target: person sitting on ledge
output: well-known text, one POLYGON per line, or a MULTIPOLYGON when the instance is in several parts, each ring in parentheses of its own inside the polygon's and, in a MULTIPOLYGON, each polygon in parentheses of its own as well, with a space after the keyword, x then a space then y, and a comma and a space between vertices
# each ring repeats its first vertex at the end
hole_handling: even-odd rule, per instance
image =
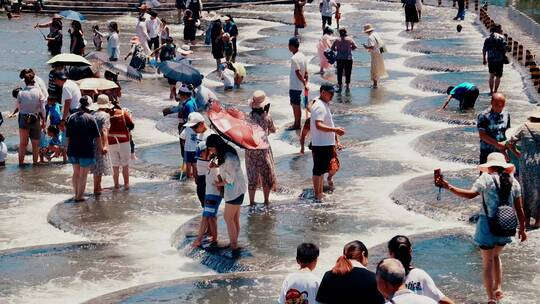
POLYGON ((479 89, 472 83, 468 82, 464 82, 454 86, 449 86, 447 90, 448 99, 444 103, 442 107, 443 110, 446 109, 449 103, 453 98, 459 101, 459 109, 463 111, 464 110, 470 109, 474 108, 475 103, 479 95, 479 89))

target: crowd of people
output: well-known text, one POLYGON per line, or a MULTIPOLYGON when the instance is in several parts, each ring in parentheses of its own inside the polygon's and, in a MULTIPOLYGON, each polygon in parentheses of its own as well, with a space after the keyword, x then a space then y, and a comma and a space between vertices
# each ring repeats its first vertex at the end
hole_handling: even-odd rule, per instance
MULTIPOLYGON (((125 190, 129 189, 130 161, 135 158, 132 131, 135 125, 131 112, 120 105, 121 91, 116 73, 106 72, 104 76, 118 85, 116 89, 81 91, 64 64, 53 64, 47 84, 29 68, 19 72, 25 86, 12 91, 17 104, 9 117, 18 115, 19 137, 19 165, 24 165, 27 146, 31 143, 33 164, 59 158, 73 166, 72 183, 75 201, 84 201, 88 174, 93 173, 94 195, 102 194, 102 177, 112 175, 115 189, 120 189, 120 172, 125 190)), ((477 124, 480 141, 480 175, 470 190, 456 187, 439 175, 435 180, 435 185, 465 199, 483 196, 483 210, 478 221, 475 239, 482 251, 484 284, 490 304, 502 298, 502 270, 500 254, 513 235, 499 235, 493 231, 490 222, 497 216, 501 206, 510 206, 514 213, 515 229, 521 242, 527 238, 525 228, 540 228, 540 190, 537 183, 540 179, 540 115, 538 111, 531 113, 528 120, 513 137, 507 137, 506 132, 510 127, 510 115, 505 109, 506 97, 498 91, 506 61, 506 44, 500 25, 495 25, 483 46, 483 62, 489 66, 491 106, 478 115, 477 124)), ((203 85, 195 86, 168 78, 170 97, 179 103, 164 110, 164 115, 177 114, 180 146, 186 177, 195 182, 202 211, 200 230, 192 246, 201 246, 208 235, 210 245, 218 245, 217 215, 221 201, 225 200, 224 217, 233 257, 239 257, 240 209, 247 191, 250 206, 255 206, 256 190, 262 188, 265 207, 270 206, 270 194, 277 184, 273 155, 267 136, 278 131, 269 112, 270 102, 264 91, 255 91, 248 103, 250 111, 246 119, 263 130, 269 148, 245 151, 245 175, 237 150, 209 127, 203 111, 217 102, 216 94, 203 85)), ((335 66, 338 84, 321 83, 318 98, 309 100, 309 80, 308 61, 301 49, 300 29, 307 26, 303 11, 306 1, 294 0, 295 35, 288 42, 288 49, 292 55, 289 82, 289 97, 294 121, 286 130, 300 130, 301 154, 305 152, 307 137, 313 160, 312 179, 315 200, 323 200, 325 175, 329 188, 334 189, 334 177, 339 170, 340 137, 345 135, 346 129, 335 125, 331 105, 335 94, 350 93, 353 64, 352 52, 358 49, 358 44, 339 23, 341 17, 340 4, 333 0, 323 0, 319 3, 323 34, 317 46, 321 77, 335 66), (332 26, 334 17, 338 26, 339 37, 334 38, 332 26), (306 109, 305 119, 302 125, 302 106, 306 109)), ((313 275, 319 253, 317 245, 305 243, 298 247, 297 256, 300 272, 289 275, 283 284, 280 303, 302 298, 310 303, 383 303, 387 300, 393 303, 454 303, 439 290, 426 272, 412 266, 412 245, 406 236, 396 236, 388 243, 389 257, 378 264, 376 274, 367 270, 368 250, 362 242, 354 241, 347 244, 333 269, 320 280, 313 275)), ((168 23, 145 5, 141 5, 130 50, 123 58, 131 58, 129 65, 142 72, 150 62, 182 61, 189 57, 200 24, 202 4, 199 0, 176 1, 179 19, 184 25, 184 46, 176 47, 168 23)), ((213 15, 204 37, 216 62, 216 70, 224 82, 225 91, 239 86, 243 80, 236 58, 239 31, 233 17, 213 15)), ((371 86, 374 90, 380 85, 379 81, 387 76, 383 56, 387 51, 381 34, 369 23, 362 28, 368 39, 361 45, 371 56, 371 86)), ((94 26, 92 36, 95 50, 101 50, 105 39, 109 62, 121 60, 119 29, 117 22, 108 22, 106 33, 94 26)), ((459 100, 459 111, 473 109, 480 93, 476 85, 467 81, 448 87, 446 100, 442 106, 443 111, 452 99, 459 100)), ((49 23, 35 24, 35 28, 50 28, 45 38, 52 56, 62 53, 62 17, 56 14, 49 23)), ((71 21, 69 53, 83 56, 88 50, 81 22, 71 21)), ((402 0, 408 29, 413 30, 421 15, 421 0, 402 0)), ((0 133, 0 166, 5 164, 7 149, 0 133)), ((460 3, 459 19, 463 16, 460 3)))
POLYGON ((344 246, 342 255, 338 257, 334 267, 325 273, 321 280, 312 272, 316 269, 319 255, 319 249, 317 245, 310 243, 302 243, 297 247, 296 260, 300 269, 289 274, 283 281, 278 302, 282 304, 295 303, 358 303, 375 304, 379 303, 414 304, 450 304, 455 303, 441 292, 427 272, 413 265, 412 260, 413 249, 411 241, 406 236, 397 235, 387 243, 388 257, 379 262, 375 273, 367 269, 369 256, 368 250, 364 243, 358 240, 351 241, 344 246))

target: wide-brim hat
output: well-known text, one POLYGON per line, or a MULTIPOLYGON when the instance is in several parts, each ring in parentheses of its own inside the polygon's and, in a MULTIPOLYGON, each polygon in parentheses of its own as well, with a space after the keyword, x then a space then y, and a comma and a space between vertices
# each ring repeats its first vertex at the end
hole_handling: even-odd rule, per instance
POLYGON ((267 101, 267 97, 264 91, 260 90, 256 90, 253 94, 251 99, 249 99, 248 103, 250 107, 254 109, 259 108, 263 108, 270 103, 267 101))
POLYGON ((55 13, 52 18, 53 19, 63 19, 64 17, 62 15, 55 13))
POLYGON ((531 118, 540 119, 540 106, 535 110, 532 111, 527 115, 531 118))
POLYGON ((376 29, 370 24, 365 24, 364 27, 364 33, 366 33, 374 31, 376 29))
POLYGON ((130 43, 135 44, 140 44, 140 41, 138 37, 136 36, 135 36, 131 38, 130 43))
POLYGON ((110 101, 109 96, 104 94, 100 94, 97 98, 97 102, 92 105, 97 109, 110 109, 114 107, 110 101))
POLYGON ((143 4, 141 5, 140 5, 138 9, 141 10, 148 10, 149 7, 147 6, 149 5, 143 4))
POLYGON ((186 55, 192 54, 193 52, 190 47, 190 46, 185 44, 183 45, 176 50, 180 53, 180 54, 185 56, 186 55))
POLYGON ((222 19, 223 21, 227 21, 231 20, 229 16, 223 16, 222 19))
POLYGON ((506 162, 506 160, 505 156, 501 153, 497 152, 494 152, 489 154, 487 158, 487 162, 478 166, 478 167, 481 172, 485 172, 487 173, 491 167, 501 167, 510 172, 514 171, 515 168, 513 164, 509 163, 506 162))

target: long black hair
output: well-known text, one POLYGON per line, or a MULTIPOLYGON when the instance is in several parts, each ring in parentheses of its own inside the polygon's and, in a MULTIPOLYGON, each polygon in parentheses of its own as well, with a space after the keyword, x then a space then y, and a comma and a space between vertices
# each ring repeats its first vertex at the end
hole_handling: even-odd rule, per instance
POLYGON ((225 161, 225 156, 227 153, 231 153, 237 156, 239 156, 238 155, 235 149, 224 141, 220 136, 216 134, 213 134, 207 137, 206 144, 207 148, 215 148, 217 151, 218 165, 222 165, 225 161))
POLYGON ((508 204, 509 202, 510 195, 512 191, 513 180, 511 174, 508 173, 504 168, 500 167, 496 167, 497 169, 497 173, 499 176, 499 191, 498 196, 499 194, 499 200, 501 204, 508 204))
POLYGON ((388 250, 393 254, 395 259, 399 260, 403 265, 407 275, 413 267, 411 266, 412 260, 412 245, 409 239, 405 236, 401 235, 397 235, 392 238, 388 243, 388 250))

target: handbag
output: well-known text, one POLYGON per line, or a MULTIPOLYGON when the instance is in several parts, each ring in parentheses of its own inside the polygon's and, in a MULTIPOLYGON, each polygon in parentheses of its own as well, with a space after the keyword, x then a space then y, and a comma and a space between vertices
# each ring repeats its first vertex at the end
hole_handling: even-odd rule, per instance
MULTIPOLYGON (((508 201, 504 202, 499 201, 495 215, 490 218, 485 201, 484 195, 482 195, 483 205, 484 211, 488 220, 488 224, 490 231, 494 236, 503 237, 510 237, 515 235, 517 230, 518 222, 517 216, 515 211, 513 207, 509 205, 508 201)), ((498 194, 500 199, 500 192, 498 184, 493 176, 492 178, 498 194)))
POLYGON ((328 48, 325 52, 324 50, 324 55, 327 60, 329 64, 334 64, 336 61, 336 52, 335 52, 330 48, 328 48))
MULTIPOLYGON (((383 45, 379 47, 379 50, 381 54, 384 53, 388 52, 386 47, 383 43, 383 45)), ((374 37, 377 42, 377 44, 381 45, 378 39, 377 40, 377 36, 374 36, 374 37)))
POLYGON ((505 54, 503 57, 503 64, 510 64, 510 62, 508 56, 505 54))

